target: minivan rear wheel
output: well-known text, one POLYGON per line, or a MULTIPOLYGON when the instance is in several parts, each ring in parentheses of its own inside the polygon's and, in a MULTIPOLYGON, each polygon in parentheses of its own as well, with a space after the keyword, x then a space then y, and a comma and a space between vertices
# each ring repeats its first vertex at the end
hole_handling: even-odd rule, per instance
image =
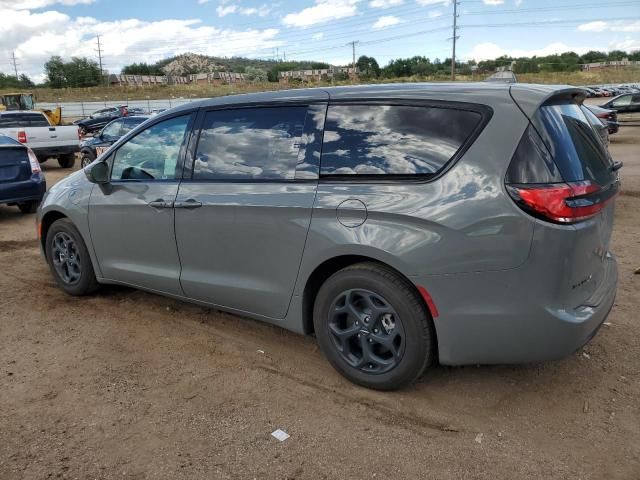
POLYGON ((330 277, 320 288, 314 304, 314 327, 318 343, 328 360, 340 373, 357 384, 374 389, 389 390, 401 388, 415 381, 433 361, 435 349, 432 320, 419 295, 411 283, 391 269, 375 263, 366 262, 354 265, 341 270, 330 277))
POLYGON ((56 281, 61 288, 70 295, 81 296, 97 291, 98 285, 87 248, 78 230, 69 219, 64 218, 56 221, 52 224, 47 233, 45 243, 45 250, 48 263, 56 281))

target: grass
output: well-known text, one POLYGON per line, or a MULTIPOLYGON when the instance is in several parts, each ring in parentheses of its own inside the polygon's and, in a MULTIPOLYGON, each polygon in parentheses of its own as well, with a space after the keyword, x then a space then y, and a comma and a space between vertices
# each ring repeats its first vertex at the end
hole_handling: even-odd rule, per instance
MULTIPOLYGON (((178 98, 203 98, 270 90, 277 90, 295 88, 301 85, 287 85, 275 83, 259 83, 242 85, 185 85, 134 87, 108 86, 100 87, 59 89, 37 88, 32 90, 38 102, 105 101, 136 100, 178 98)), ((640 69, 636 68, 631 69, 609 70, 598 72, 546 72, 534 74, 521 74, 517 77, 520 82, 529 83, 583 85, 629 83, 640 83, 640 69)), ((374 83, 420 82, 449 81, 448 75, 429 77, 409 77, 379 80, 374 83)), ((482 80, 482 78, 475 79, 468 76, 458 76, 457 80, 461 82, 476 80, 482 80)), ((330 86, 332 83, 320 82, 311 84, 305 84, 300 86, 330 86)), ((351 82, 340 82, 347 85, 351 82)))

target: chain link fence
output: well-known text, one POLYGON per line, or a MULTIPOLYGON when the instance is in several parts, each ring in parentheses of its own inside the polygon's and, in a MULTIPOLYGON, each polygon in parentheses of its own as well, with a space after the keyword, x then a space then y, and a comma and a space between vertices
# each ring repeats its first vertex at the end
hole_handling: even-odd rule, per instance
POLYGON ((62 106, 62 117, 65 122, 71 122, 77 119, 87 117, 100 109, 122 105, 126 105, 130 108, 139 108, 149 113, 155 110, 166 109, 199 100, 195 98, 191 99, 187 98, 170 98, 172 99, 150 100, 152 99, 142 100, 97 101, 89 102, 62 102, 58 103, 44 102, 38 102, 35 108, 53 110, 59 106, 62 106))

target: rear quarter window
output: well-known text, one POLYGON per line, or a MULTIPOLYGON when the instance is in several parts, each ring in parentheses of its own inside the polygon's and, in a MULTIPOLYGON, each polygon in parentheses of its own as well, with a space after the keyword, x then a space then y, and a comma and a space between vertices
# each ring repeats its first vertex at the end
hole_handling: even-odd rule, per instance
POLYGON ((321 176, 434 175, 441 171, 474 133, 482 121, 482 115, 477 112, 450 108, 394 105, 347 105, 335 104, 328 107, 321 162, 321 176))
POLYGON ((542 106, 534 117, 534 122, 553 158, 564 180, 568 182, 572 182, 589 180, 604 186, 611 182, 615 176, 611 169, 612 163, 608 154, 597 133, 589 122, 579 105, 572 103, 558 103, 542 106))

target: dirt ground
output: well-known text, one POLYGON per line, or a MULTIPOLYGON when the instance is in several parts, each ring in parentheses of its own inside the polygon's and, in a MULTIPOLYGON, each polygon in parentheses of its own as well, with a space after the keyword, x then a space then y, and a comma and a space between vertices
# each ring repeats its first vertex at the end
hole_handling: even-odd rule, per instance
MULTIPOLYGON (((567 360, 539 365, 453 368, 435 367, 416 386, 400 392, 382 393, 362 389, 341 378, 324 359, 312 340, 267 325, 129 289, 108 287, 92 297, 71 298, 56 287, 38 251, 33 215, 22 216, 16 208, 0 207, 0 479, 93 478, 158 479, 308 479, 387 478, 410 479, 640 479, 640 275, 633 275, 640 262, 640 128, 625 127, 610 146, 616 159, 625 161, 623 194, 618 198, 612 249, 618 256, 620 267, 618 298, 608 322, 590 344, 567 360), (282 443, 269 436, 278 427, 292 436, 282 443)), ((55 165, 44 165, 50 185, 66 174, 55 165)))

